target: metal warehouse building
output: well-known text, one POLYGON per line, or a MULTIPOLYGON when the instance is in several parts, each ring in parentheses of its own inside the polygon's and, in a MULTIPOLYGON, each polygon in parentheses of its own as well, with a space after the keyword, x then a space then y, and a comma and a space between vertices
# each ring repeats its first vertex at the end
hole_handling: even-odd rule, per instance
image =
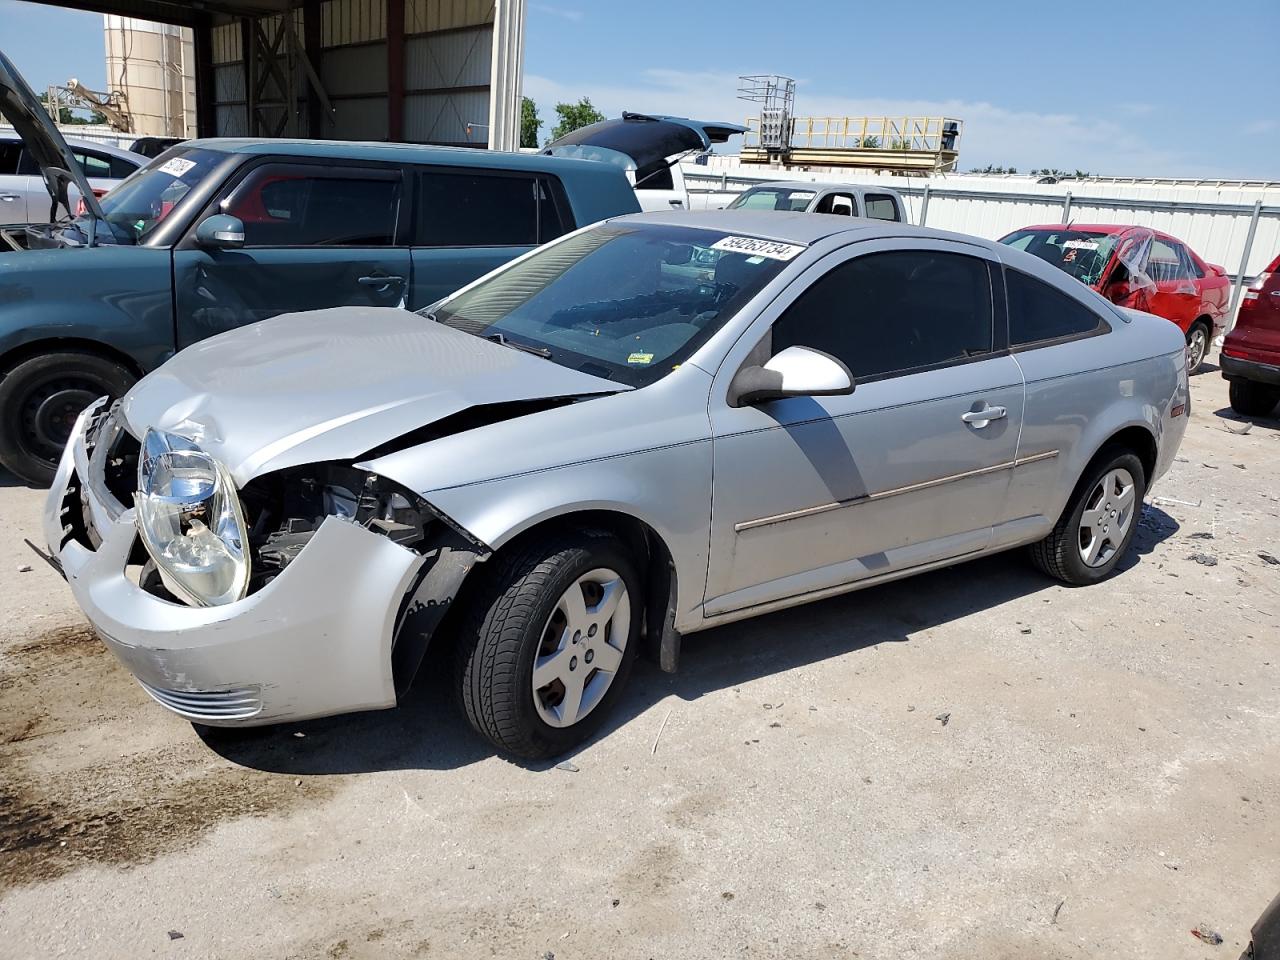
POLYGON ((186 26, 193 29, 198 130, 200 136, 251 136, 405 141, 514 150, 518 144, 526 0, 98 0, 67 0, 54 5, 186 26))

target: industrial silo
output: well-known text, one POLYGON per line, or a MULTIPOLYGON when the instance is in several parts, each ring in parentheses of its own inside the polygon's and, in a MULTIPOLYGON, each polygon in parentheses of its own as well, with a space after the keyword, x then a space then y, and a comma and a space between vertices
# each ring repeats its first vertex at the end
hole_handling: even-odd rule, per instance
POLYGON ((104 18, 107 81, 109 91, 120 95, 130 119, 131 132, 140 136, 191 137, 196 136, 196 102, 192 32, 188 28, 107 14, 104 18))

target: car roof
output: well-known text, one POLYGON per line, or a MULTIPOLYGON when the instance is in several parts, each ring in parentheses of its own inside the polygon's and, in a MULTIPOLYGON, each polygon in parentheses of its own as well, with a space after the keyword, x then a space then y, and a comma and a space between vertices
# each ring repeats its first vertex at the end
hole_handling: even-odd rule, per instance
MULTIPOLYGON (((63 136, 69 146, 85 149, 91 149, 107 155, 126 160, 133 163, 137 166, 142 166, 148 162, 148 158, 126 149, 102 142, 69 136, 63 136)), ((0 131, 0 139, 9 142, 21 141, 21 137, 14 130, 0 131)))
POLYGON ((642 213, 613 218, 609 222, 635 221, 707 229, 790 243, 808 245, 832 236, 848 234, 850 238, 895 237, 957 241, 997 252, 1006 250, 994 242, 967 235, 891 221, 773 210, 725 209, 719 210, 642 213))
POLYGON ((771 181, 752 184, 749 190, 782 188, 819 191, 824 190, 856 190, 866 192, 881 192, 893 194, 898 192, 892 188, 873 185, 841 182, 787 181, 771 181))
POLYGON ((1142 227, 1136 224, 1094 224, 1073 222, 1069 224, 1049 224, 1028 226, 1018 229, 1025 230, 1048 231, 1052 230, 1063 231, 1067 230, 1115 235, 1139 228, 1148 230, 1155 236, 1162 239, 1172 241, 1187 246, 1186 242, 1172 235, 1153 227, 1142 227))
POLYGON ((404 143, 291 139, 207 138, 183 141, 180 147, 201 148, 242 155, 265 155, 317 159, 371 160, 395 163, 433 163, 447 165, 542 171, 598 169, 602 166, 599 162, 530 154, 473 148, 404 143))

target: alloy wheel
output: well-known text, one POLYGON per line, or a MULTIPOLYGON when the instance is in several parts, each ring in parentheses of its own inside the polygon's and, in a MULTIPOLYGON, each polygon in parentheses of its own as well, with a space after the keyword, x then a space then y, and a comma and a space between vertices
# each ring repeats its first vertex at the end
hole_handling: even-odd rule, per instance
POLYGON ((624 581, 618 573, 609 568, 597 568, 578 577, 560 597, 544 629, 532 671, 532 690, 535 706, 541 719, 550 726, 560 728, 569 727, 586 717, 601 702, 621 667, 631 625, 630 598, 624 581))
POLYGON ((1203 361, 1208 349, 1208 335, 1203 326, 1197 325, 1192 331, 1187 349, 1188 355, 1187 363, 1189 373, 1197 370, 1203 361))
POLYGON ((1100 479, 1087 499, 1081 517, 1078 534, 1078 544, 1081 557, 1088 567, 1099 567, 1105 565, 1121 547, 1132 524, 1136 505, 1135 480, 1128 470, 1118 467, 1109 471, 1100 479))

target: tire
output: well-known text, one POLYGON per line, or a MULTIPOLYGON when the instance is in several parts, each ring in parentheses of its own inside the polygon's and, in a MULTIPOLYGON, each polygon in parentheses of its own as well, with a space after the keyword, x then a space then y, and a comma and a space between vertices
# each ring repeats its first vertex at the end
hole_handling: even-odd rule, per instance
POLYGON ((1202 320, 1196 320, 1187 331, 1187 362, 1189 374, 1195 374, 1201 367, 1209 349, 1212 338, 1212 328, 1202 320))
POLYGON ((1062 516, 1049 535, 1030 547, 1030 556, 1034 565, 1044 573, 1068 585, 1081 586, 1096 583, 1108 577, 1130 546, 1138 524, 1146 488, 1145 470, 1137 456, 1125 448, 1107 447, 1095 458, 1078 484, 1062 516), (1131 486, 1127 496, 1113 484, 1105 490, 1104 480, 1123 479, 1125 474, 1131 486), (1086 511, 1098 519, 1086 527, 1086 511), (1096 544, 1099 548, 1091 561, 1087 555, 1096 544))
POLYGON ((501 751, 528 760, 541 760, 563 753, 595 733, 624 687, 641 642, 642 600, 641 581, 629 552, 615 536, 597 530, 534 537, 480 568, 484 579, 468 600, 455 652, 455 681, 462 710, 473 728, 501 751), (580 617, 569 618, 565 609, 574 609, 574 594, 583 600, 580 617), (554 676, 545 686, 535 689, 535 661, 542 680, 554 676))
POLYGON ((128 390, 136 380, 132 372, 116 361, 88 353, 61 351, 39 355, 22 361, 0 375, 0 463, 25 482, 46 487, 52 480, 63 449, 80 412, 93 401, 104 395, 114 400, 128 390))
POLYGON ((1248 380, 1232 380, 1229 384, 1229 402, 1233 410, 1244 416, 1261 417, 1270 415, 1280 401, 1280 387, 1248 380))

